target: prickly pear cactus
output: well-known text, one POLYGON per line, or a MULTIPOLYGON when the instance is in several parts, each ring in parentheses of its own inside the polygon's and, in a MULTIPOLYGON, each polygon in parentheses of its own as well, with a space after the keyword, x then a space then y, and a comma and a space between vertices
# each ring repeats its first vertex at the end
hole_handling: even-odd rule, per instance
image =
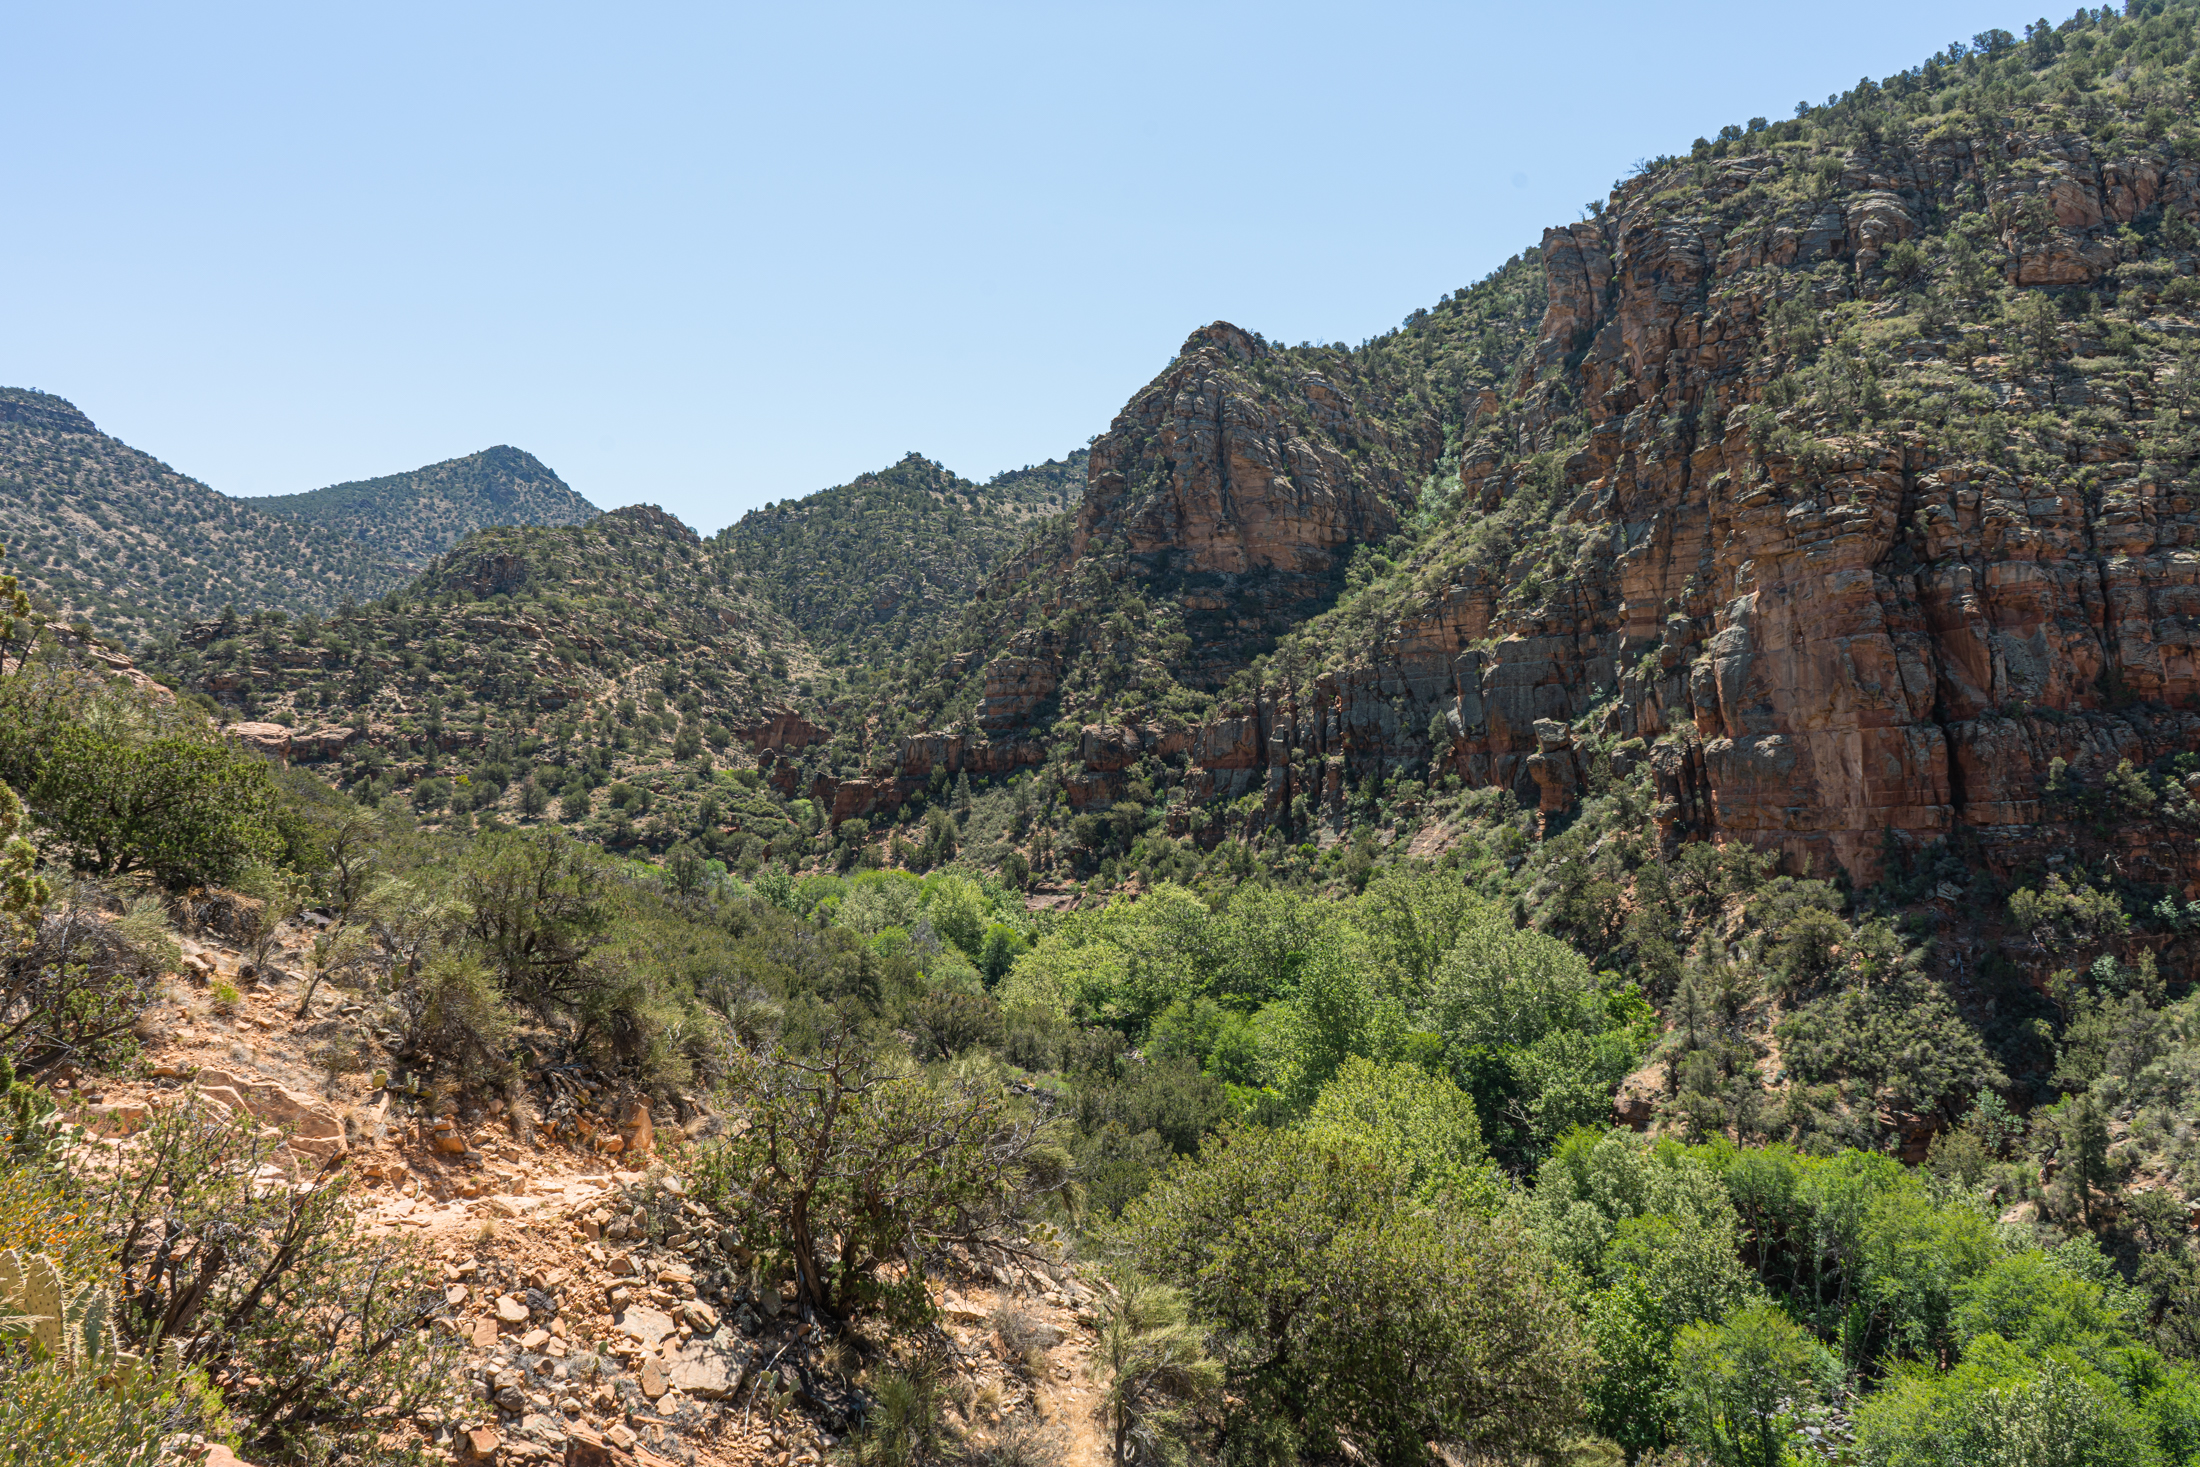
POLYGON ((61 1354, 64 1280, 56 1262, 47 1255, 12 1249, 0 1252, 0 1310, 10 1317, 44 1354, 61 1354))
POLYGON ((64 1354, 74 1363, 95 1364, 106 1361, 118 1353, 119 1346, 114 1326, 114 1300, 108 1289, 87 1282, 79 1286, 65 1303, 63 1315, 64 1354))
POLYGON ((51 1256, 14 1249, 0 1251, 0 1314, 16 1333, 27 1333, 39 1352, 73 1367, 98 1364, 118 1355, 113 1298, 107 1290, 89 1282, 71 1285, 51 1256))

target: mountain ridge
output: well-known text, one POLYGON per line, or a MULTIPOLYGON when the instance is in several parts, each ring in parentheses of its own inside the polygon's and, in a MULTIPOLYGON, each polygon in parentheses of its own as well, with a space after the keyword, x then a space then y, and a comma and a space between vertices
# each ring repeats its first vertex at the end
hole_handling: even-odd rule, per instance
POLYGON ((555 525, 580 523, 601 512, 532 454, 508 445, 498 446, 399 473, 343 482, 303 493, 247 498, 241 501, 261 510, 370 542, 415 568, 473 531, 496 525, 555 525))
POLYGON ((7 544, 28 591, 53 615, 95 622, 108 633, 142 636, 173 620, 206 615, 231 602, 311 610, 380 594, 406 574, 401 565, 328 531, 254 509, 99 431, 90 417, 64 398, 22 389, 0 388, 0 505, 7 544))

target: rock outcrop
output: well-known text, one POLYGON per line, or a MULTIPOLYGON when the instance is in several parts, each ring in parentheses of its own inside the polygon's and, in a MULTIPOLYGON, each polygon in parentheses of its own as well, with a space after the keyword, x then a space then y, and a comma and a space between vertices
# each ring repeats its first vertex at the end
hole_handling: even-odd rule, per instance
MULTIPOLYGON (((1282 632, 1336 595, 1343 557, 1353 546, 1389 536, 1412 501, 1419 467, 1433 460, 1442 443, 1405 438, 1361 412, 1346 387, 1317 371, 1286 362, 1259 338, 1224 321, 1193 332, 1170 367, 1126 406, 1090 449, 1087 491, 1078 512, 1070 549, 1076 558, 1102 553, 1124 557, 1139 579, 1180 603, 1198 655, 1183 675, 1192 683, 1216 684, 1242 664, 1242 646, 1282 632)), ((1003 682, 1032 676, 1014 661, 1002 667, 1003 682)))

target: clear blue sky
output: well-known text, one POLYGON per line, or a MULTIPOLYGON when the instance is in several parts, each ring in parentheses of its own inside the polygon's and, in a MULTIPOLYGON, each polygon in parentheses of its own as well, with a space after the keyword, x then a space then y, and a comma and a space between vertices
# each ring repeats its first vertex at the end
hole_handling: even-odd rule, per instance
POLYGON ((1194 327, 1220 317, 1277 338, 1359 341, 1486 272, 1607 191, 1633 160, 1915 63, 1952 40, 2034 18, 1999 4, 1865 0, 1835 9, 1774 3, 950 5, 227 5, 9 5, 0 68, 9 221, 0 236, 0 382, 64 394, 115 435, 234 495, 278 494, 412 467, 504 441, 534 451, 600 506, 655 501, 707 532, 762 503, 838 483, 915 448, 974 478, 1068 451, 1098 432, 1194 327))

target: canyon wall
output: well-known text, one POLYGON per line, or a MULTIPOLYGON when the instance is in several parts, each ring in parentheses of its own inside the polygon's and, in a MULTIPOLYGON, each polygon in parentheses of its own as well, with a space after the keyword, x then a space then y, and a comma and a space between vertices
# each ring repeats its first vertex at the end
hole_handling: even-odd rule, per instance
MULTIPOLYGON (((1847 157, 1838 195, 1804 218, 1770 209, 1675 217, 1640 198, 1544 237, 1548 310, 1504 410, 1525 438, 1568 411, 1587 421, 1587 443, 1567 460, 1558 522, 1575 527, 1572 560, 1540 594, 1523 594, 1517 561, 1501 584, 1467 573, 1395 623, 1384 644, 1301 687, 1275 690, 1193 732, 1193 799, 1335 797, 1342 777, 1411 767, 1513 789, 1527 806, 1563 811, 1584 775, 1567 726, 1602 710, 1594 728, 1653 740, 1662 824, 1672 836, 1738 839, 1782 853, 1791 869, 1872 877, 1887 844, 1968 834, 1996 867, 2020 867, 2059 841, 2041 801, 2051 760, 2091 775, 2199 747, 2200 527, 2192 481, 2113 423, 2071 434, 2051 462, 1983 449, 1942 424, 1865 417, 1844 431, 1813 430, 1803 450, 1765 434, 1794 413, 1749 413, 1782 363, 1766 337, 1775 302, 1798 297, 1814 312, 1889 291, 1881 264, 1896 243, 1945 222, 1968 189, 2019 221, 2025 198, 2044 200, 2053 224, 2000 237, 2002 279, 2014 285, 2104 283, 2133 242, 2116 231, 2136 219, 2200 216, 2200 170, 2188 162, 2096 159, 2082 140, 2014 137, 1990 178, 1967 150, 1847 157)), ((1173 483, 1136 525, 1155 554, 1245 560, 1249 525, 1262 526, 1259 554, 1279 564, 1325 552, 1340 533, 1381 523, 1374 511, 1277 494, 1251 508, 1216 487, 1260 478, 1232 450, 1209 446, 1173 483)), ((1980 388, 2002 415, 2069 415, 2095 402, 2127 421, 2154 412, 2161 381, 2080 370, 2099 322, 2061 319, 2042 360, 1962 359, 1962 324, 1896 341, 1870 370, 1885 378, 1922 364, 1980 388)), ((2200 868, 2192 842, 2133 842, 2129 875, 2192 888, 2200 868)), ((1494 453, 1468 454, 1460 471, 1462 503, 1488 513, 1524 488, 1494 453)), ((1724 164, 1710 197, 1746 199, 1763 161, 1724 164)), ((1105 456, 1096 449, 1094 523, 1106 522, 1105 456)), ((1828 343, 1829 373, 1855 351, 1828 343)))

